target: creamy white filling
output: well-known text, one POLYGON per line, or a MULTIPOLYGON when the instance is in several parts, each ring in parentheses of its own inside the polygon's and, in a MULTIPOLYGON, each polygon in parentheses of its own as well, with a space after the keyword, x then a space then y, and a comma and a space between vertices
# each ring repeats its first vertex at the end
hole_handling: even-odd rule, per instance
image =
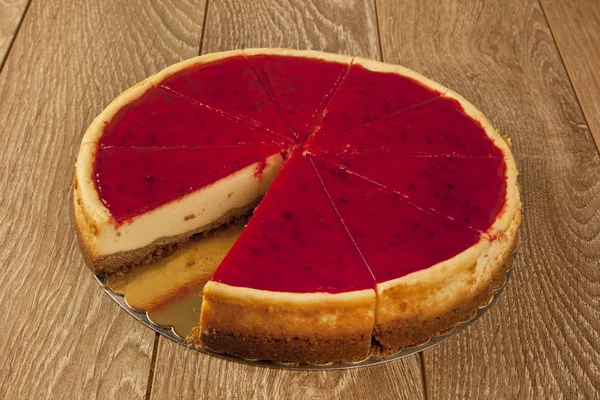
POLYGON ((182 198, 159 207, 134 218, 130 221, 118 226, 111 220, 99 225, 96 250, 99 257, 121 252, 138 249, 148 245, 161 238, 179 235, 198 229, 211 223, 233 210, 246 206, 265 194, 272 181, 283 163, 282 156, 278 153, 268 157, 266 167, 259 176, 255 176, 259 163, 251 165, 208 186, 187 195, 182 198))

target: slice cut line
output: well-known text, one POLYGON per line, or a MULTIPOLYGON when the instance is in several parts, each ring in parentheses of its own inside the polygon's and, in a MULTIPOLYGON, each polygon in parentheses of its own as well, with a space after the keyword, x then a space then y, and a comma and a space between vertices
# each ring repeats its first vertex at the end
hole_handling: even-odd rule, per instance
POLYGON ((389 66, 383 71, 377 70, 380 65, 357 57, 353 62, 347 75, 327 106, 320 121, 316 125, 311 136, 316 140, 321 136, 331 137, 364 125, 393 113, 442 95, 447 90, 414 72, 405 68, 389 66))
POLYGON ((324 109, 346 75, 354 57, 334 56, 323 57, 321 53, 309 51, 285 51, 270 52, 263 49, 248 49, 244 51, 258 78, 285 122, 300 143, 308 136, 324 109))
POLYGON ((243 53, 239 52, 225 53, 211 57, 201 56, 173 66, 150 78, 154 85, 170 90, 192 101, 216 110, 293 141, 294 137, 278 113, 251 66, 243 53))
POLYGON ((484 157, 497 158, 503 158, 503 153, 488 136, 484 128, 481 124, 466 113, 462 105, 455 99, 444 97, 440 97, 432 101, 427 101, 384 117, 364 126, 338 135, 320 138, 316 151, 323 150, 334 153, 379 151, 385 153, 399 153, 421 155, 437 155, 480 158, 484 157))
POLYGON ((328 191, 335 206, 374 275, 378 283, 398 278, 429 267, 454 257, 479 242, 481 236, 479 232, 455 223, 445 217, 424 211, 403 200, 398 194, 387 191, 360 178, 315 157, 311 157, 328 191), (394 225, 386 222, 391 219, 395 220, 394 225))
POLYGON ((242 234, 215 273, 212 280, 232 286, 239 286, 262 290, 299 293, 312 292, 338 293, 373 288, 374 284, 369 270, 337 215, 312 167, 298 148, 291 155, 254 213, 242 234), (332 247, 338 251, 331 252, 332 247))
POLYGON ((363 153, 338 155, 322 154, 321 158, 348 171, 388 190, 396 192, 420 208, 431 211, 482 232, 489 229, 504 206, 506 198, 506 166, 503 159, 489 158, 462 158, 441 156, 427 157, 398 154, 363 153))
POLYGON ((99 141, 100 148, 117 147, 157 147, 161 148, 257 145, 282 144, 282 138, 271 133, 264 131, 188 100, 181 96, 159 87, 150 89, 118 111, 115 115, 106 125, 99 141))

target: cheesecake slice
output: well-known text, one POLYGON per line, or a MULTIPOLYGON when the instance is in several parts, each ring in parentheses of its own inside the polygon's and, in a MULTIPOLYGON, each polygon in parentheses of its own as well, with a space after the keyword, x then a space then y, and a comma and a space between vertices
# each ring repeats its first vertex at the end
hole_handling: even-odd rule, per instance
MULTIPOLYGON (((432 336, 441 333, 457 324, 470 318, 477 309, 489 300, 494 289, 502 283, 516 239, 512 231, 500 241, 432 210, 420 208, 401 195, 316 157, 311 157, 340 216, 373 274, 376 280, 377 296, 376 322, 373 336, 375 340, 374 352, 384 355, 395 353, 403 347, 424 342, 432 336)), ((514 216, 512 229, 520 223, 519 216, 514 216)))
POLYGON ((291 141, 295 141, 294 135, 284 123, 247 58, 242 51, 235 50, 227 52, 206 55, 194 58, 174 65, 149 78, 154 85, 176 93, 198 104, 261 128, 291 141))
POLYGON ((307 143, 317 145, 318 141, 324 138, 332 137, 372 122, 401 110, 420 104, 428 102, 447 92, 446 88, 409 69, 399 66, 381 63, 357 57, 353 61, 347 74, 324 111, 323 117, 316 125, 311 136, 307 143))
POLYGON ((212 280, 205 286, 198 343, 216 351, 234 354, 251 359, 268 359, 289 363, 324 363, 340 361, 361 361, 370 355, 372 329, 374 324, 375 296, 373 276, 340 219, 311 163, 298 148, 293 153, 275 180, 245 229, 215 273, 212 280))

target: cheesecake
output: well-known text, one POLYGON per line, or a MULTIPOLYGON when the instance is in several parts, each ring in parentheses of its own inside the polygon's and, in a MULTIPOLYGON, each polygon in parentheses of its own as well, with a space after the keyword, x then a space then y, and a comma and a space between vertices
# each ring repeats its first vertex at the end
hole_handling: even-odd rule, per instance
POLYGON ((91 124, 83 138, 76 163, 73 196, 75 227, 86 261, 95 274, 105 276, 122 273, 162 257, 194 235, 213 230, 243 216, 250 216, 246 226, 204 288, 200 320, 188 342, 193 345, 246 358, 291 363, 356 362, 374 355, 389 356, 408 346, 422 343, 468 319, 492 298, 495 289, 502 285, 516 245, 521 216, 517 171, 508 138, 500 136, 482 113, 460 95, 407 68, 360 58, 319 52, 284 49, 249 49, 204 55, 173 65, 119 95, 91 124))

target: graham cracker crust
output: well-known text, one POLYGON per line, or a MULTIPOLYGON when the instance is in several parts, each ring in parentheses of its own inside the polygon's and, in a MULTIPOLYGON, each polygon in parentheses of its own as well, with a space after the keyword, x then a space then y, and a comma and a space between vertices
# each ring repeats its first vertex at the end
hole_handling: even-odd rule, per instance
POLYGON ((228 331, 212 329, 208 332, 200 332, 200 327, 195 327, 193 336, 186 338, 192 346, 201 348, 205 347, 211 350, 235 355, 249 360, 274 360, 278 362, 293 364, 307 363, 312 364, 326 364, 334 362, 358 362, 366 359, 369 354, 369 339, 366 334, 358 336, 354 335, 341 335, 335 338, 322 338, 316 334, 311 337, 290 337, 285 339, 273 337, 244 335, 228 331))

